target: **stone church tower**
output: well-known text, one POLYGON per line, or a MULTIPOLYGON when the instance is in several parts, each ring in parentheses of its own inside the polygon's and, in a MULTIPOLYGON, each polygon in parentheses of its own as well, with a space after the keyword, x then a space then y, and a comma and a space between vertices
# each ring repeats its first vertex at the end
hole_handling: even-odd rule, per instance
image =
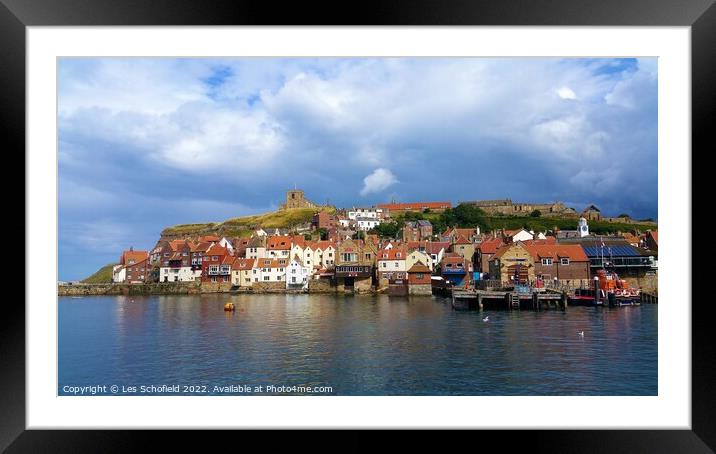
POLYGON ((318 206, 318 205, 305 198, 304 191, 302 190, 294 189, 286 191, 286 202, 281 205, 281 209, 304 208, 313 208, 318 206))

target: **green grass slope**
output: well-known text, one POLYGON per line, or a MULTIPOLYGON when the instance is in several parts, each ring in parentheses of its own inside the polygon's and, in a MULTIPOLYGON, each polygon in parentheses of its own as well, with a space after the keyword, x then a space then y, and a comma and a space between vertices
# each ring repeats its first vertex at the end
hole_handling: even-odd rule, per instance
POLYGON ((81 281, 83 283, 95 284, 104 283, 112 283, 112 270, 115 264, 109 264, 100 268, 100 269, 90 276, 81 281))
MULTIPOLYGON (((239 217, 216 223, 192 224, 184 224, 168 227, 162 231, 162 237, 192 236, 213 234, 219 236, 249 236, 254 229, 259 227, 270 228, 293 228, 299 225, 311 222, 314 214, 321 210, 317 208, 297 208, 282 210, 256 215, 239 217)), ((334 212, 333 208, 323 208, 327 211, 334 212)))

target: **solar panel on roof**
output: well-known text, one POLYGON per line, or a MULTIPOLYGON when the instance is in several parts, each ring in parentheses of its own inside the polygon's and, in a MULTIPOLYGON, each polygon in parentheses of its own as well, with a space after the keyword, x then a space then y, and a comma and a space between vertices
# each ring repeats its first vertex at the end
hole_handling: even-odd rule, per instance
POLYGON ((636 249, 631 246, 606 246, 603 248, 600 246, 583 246, 585 252, 589 257, 612 256, 629 257, 642 256, 636 249))

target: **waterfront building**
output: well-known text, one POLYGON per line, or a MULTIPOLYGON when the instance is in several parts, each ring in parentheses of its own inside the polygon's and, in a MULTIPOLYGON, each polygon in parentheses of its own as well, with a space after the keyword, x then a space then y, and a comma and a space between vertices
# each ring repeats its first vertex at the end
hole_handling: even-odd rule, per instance
POLYGON ((434 268, 434 263, 431 257, 427 252, 416 249, 416 250, 409 251, 406 257, 406 270, 410 270, 410 268, 419 262, 428 268, 431 273, 434 268))
POLYGON ((379 279, 400 279, 405 277, 405 273, 407 270, 406 265, 407 253, 405 248, 401 247, 392 247, 394 248, 380 250, 378 254, 377 265, 377 274, 379 279))
POLYGON ((303 264, 299 256, 297 254, 289 263, 286 269, 286 289, 308 289, 308 280, 309 280, 313 270, 312 267, 303 264))
POLYGON ((202 263, 201 282, 230 282, 231 274, 231 264, 234 258, 229 255, 228 249, 217 244, 213 244, 206 252, 203 258, 202 263))
POLYGON ((193 281, 201 276, 201 268, 191 265, 192 244, 185 240, 181 241, 175 241, 169 242, 170 251, 166 250, 169 254, 168 258, 164 253, 159 267, 158 280, 161 282, 186 282, 193 281))
POLYGON ((202 264, 204 256, 211 246, 211 244, 207 242, 201 243, 191 243, 190 247, 190 251, 191 265, 193 270, 201 272, 202 268, 202 264))
POLYGON ((504 285, 513 285, 517 283, 522 283, 524 284, 535 281, 535 267, 534 260, 530 251, 520 241, 508 244, 499 248, 489 261, 489 270, 490 278, 501 281, 504 285))
POLYGON ((472 267, 471 263, 466 261, 463 257, 456 253, 451 252, 445 254, 440 264, 441 275, 446 281, 450 281, 453 285, 459 287, 468 286, 470 281, 471 281, 470 276, 472 272, 472 267))
POLYGON ((407 271, 408 277, 408 294, 413 295, 432 295, 431 273, 431 269, 420 261, 417 261, 409 267, 407 271))
POLYGON ((277 282, 285 282, 286 268, 290 261, 286 258, 262 258, 256 260, 252 269, 252 278, 254 284, 258 282, 266 283, 277 282))
POLYGON ((231 281, 233 286, 244 287, 252 287, 252 270, 257 259, 242 258, 238 257, 234 259, 231 265, 231 281))
POLYGON ((141 250, 137 251, 130 247, 130 249, 123 251, 120 257, 119 264, 113 267, 113 282, 122 283, 122 282, 131 283, 143 283, 150 280, 151 265, 149 261, 149 252, 141 250))
POLYGON ((573 287, 590 286, 590 273, 589 260, 581 246, 574 244, 560 244, 538 241, 527 241, 522 244, 531 254, 534 265, 535 278, 547 282, 557 281, 560 285, 565 285, 573 287))
POLYGON ((311 262, 311 266, 317 266, 323 268, 331 268, 335 266, 336 260, 336 253, 335 242, 324 240, 310 243, 312 251, 313 259, 311 262))
POLYGON ((359 240, 354 240, 349 238, 341 241, 337 247, 336 254, 335 277, 336 283, 339 289, 359 291, 365 291, 369 290, 372 284, 373 268, 375 257, 373 250, 370 248, 364 249, 364 243, 359 240))
POLYGON ((596 270, 606 268, 615 270, 623 278, 643 278, 649 275, 655 276, 658 268, 656 251, 632 246, 621 236, 593 236, 589 237, 558 239, 558 244, 576 244, 582 247, 590 263, 590 272, 593 276, 596 270))

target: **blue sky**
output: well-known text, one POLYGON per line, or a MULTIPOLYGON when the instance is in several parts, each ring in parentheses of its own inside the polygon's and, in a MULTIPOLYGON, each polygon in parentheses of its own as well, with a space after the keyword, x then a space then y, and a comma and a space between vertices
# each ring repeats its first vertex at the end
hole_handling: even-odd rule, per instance
POLYGON ((386 201, 509 199, 522 202, 563 201, 579 210, 593 202, 607 214, 631 213, 634 217, 657 217, 657 59, 455 58, 241 58, 230 59, 66 58, 59 61, 59 267, 61 280, 82 279, 102 265, 116 261, 124 248, 146 249, 154 245, 163 227, 179 223, 214 221, 276 209, 288 188, 300 186, 313 201, 360 207, 386 201))

